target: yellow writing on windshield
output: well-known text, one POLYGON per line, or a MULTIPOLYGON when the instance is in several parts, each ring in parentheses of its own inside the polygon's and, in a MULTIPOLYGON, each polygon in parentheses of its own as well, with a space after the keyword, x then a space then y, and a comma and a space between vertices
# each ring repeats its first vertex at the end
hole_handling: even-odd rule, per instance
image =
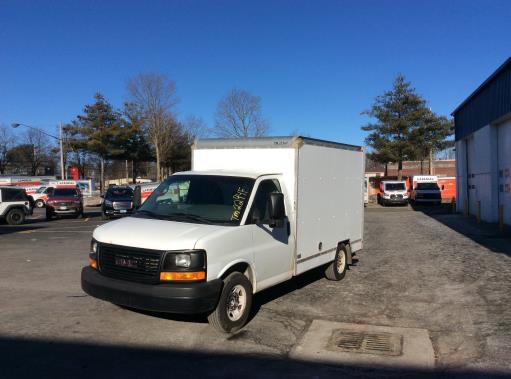
POLYGON ((246 200, 247 194, 248 196, 248 191, 243 188, 239 187, 238 188, 233 196, 233 211, 231 217, 231 221, 240 221, 241 213, 242 210, 246 200))

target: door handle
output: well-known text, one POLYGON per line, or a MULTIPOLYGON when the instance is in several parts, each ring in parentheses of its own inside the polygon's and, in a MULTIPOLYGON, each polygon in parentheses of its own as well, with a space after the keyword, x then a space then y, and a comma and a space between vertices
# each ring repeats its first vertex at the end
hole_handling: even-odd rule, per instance
POLYGON ((290 223, 291 222, 287 221, 287 234, 289 237, 291 232, 290 227, 290 223))

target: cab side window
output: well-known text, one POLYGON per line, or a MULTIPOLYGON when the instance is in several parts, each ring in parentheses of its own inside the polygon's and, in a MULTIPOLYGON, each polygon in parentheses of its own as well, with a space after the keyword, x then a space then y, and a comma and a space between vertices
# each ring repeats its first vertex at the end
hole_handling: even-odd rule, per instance
POLYGON ((270 211, 269 206, 270 194, 276 192, 281 192, 281 188, 278 181, 274 179, 270 179, 261 181, 258 187, 257 192, 254 199, 248 221, 249 224, 270 224, 270 211))

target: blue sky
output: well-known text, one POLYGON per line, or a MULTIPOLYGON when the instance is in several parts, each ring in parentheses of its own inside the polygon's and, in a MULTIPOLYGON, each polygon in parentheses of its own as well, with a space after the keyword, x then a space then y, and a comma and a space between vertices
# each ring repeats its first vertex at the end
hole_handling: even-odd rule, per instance
POLYGON ((510 1, 226 1, 0 1, 0 124, 8 125, 15 121, 41 127, 53 133, 57 123, 72 120, 99 89, 114 106, 120 107, 126 96, 126 81, 140 72, 160 72, 175 80, 180 101, 176 109, 180 119, 192 114, 201 117, 211 126, 218 101, 232 87, 241 88, 261 97, 265 116, 270 120, 273 135, 285 135, 292 132, 349 143, 362 144, 365 134, 359 127, 369 120, 359 114, 371 105, 373 99, 391 86, 394 76, 402 72, 427 100, 434 111, 447 115, 511 54, 510 1))

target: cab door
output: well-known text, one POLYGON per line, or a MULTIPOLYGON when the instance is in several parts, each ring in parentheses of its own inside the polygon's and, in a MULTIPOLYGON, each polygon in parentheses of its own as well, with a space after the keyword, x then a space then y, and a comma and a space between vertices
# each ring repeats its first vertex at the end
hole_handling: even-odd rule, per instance
MULTIPOLYGON (((293 271, 293 263, 294 239, 290 232, 290 225, 287 216, 285 219, 283 225, 273 225, 269 217, 269 204, 270 194, 274 192, 282 192, 280 184, 277 178, 265 178, 256 183, 257 188, 245 225, 251 228, 252 242, 257 283, 257 291, 261 290, 275 284, 286 280, 292 277, 293 271)), ((289 210, 286 201, 286 214, 289 215, 289 210)))

